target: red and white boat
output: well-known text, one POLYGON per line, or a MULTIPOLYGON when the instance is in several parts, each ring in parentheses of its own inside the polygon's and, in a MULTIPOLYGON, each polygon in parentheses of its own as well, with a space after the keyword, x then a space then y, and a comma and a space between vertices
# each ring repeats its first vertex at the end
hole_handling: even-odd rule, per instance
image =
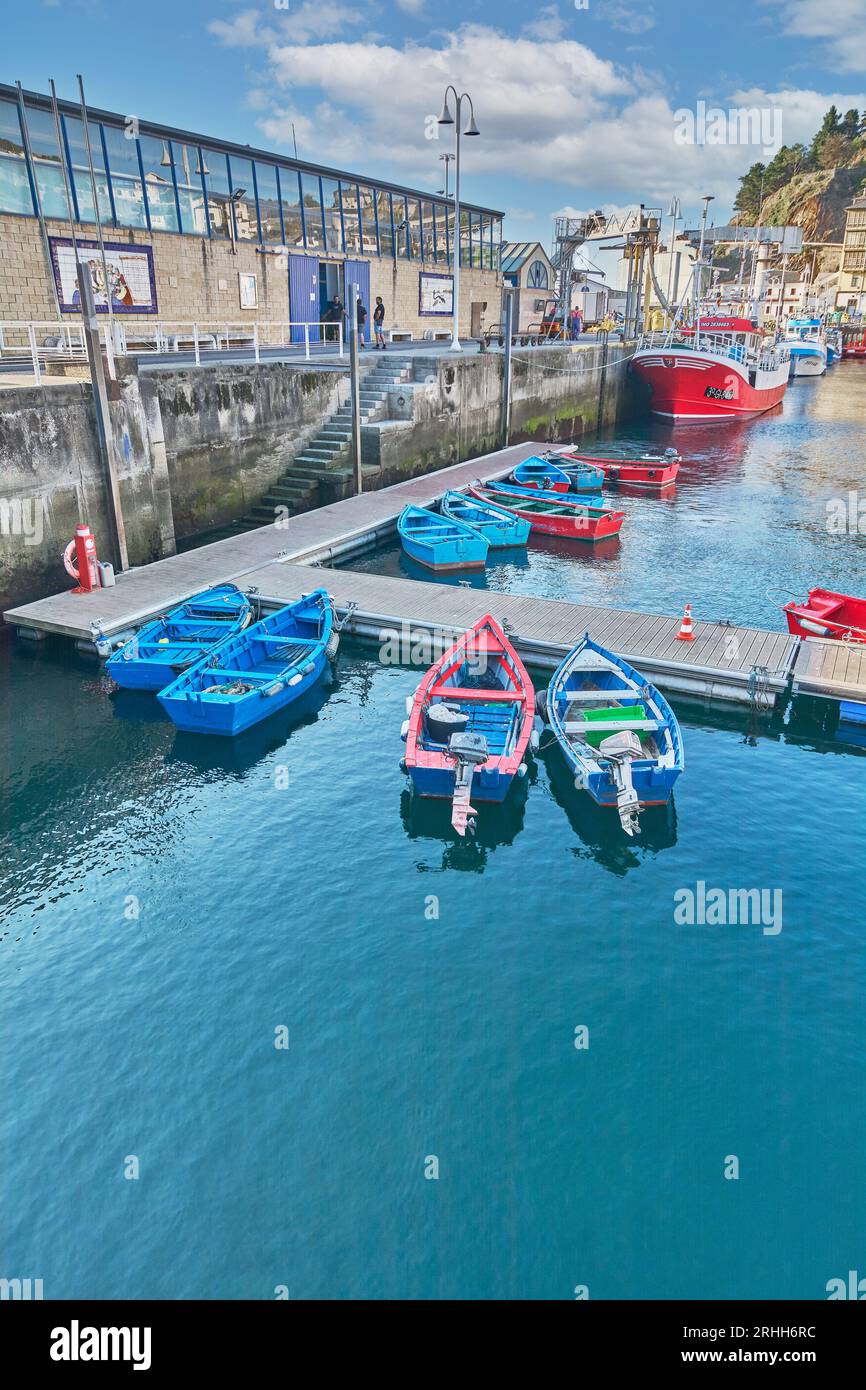
POLYGON ((630 369, 649 386, 651 413, 682 422, 748 418, 765 412, 781 402, 788 385, 790 362, 788 349, 779 345, 767 345, 762 335, 748 319, 716 315, 699 319, 696 327, 648 334, 641 339, 630 369))
POLYGON ((866 643, 866 599, 857 598, 821 588, 810 589, 806 603, 791 602, 784 606, 789 632, 800 637, 817 637, 866 643))

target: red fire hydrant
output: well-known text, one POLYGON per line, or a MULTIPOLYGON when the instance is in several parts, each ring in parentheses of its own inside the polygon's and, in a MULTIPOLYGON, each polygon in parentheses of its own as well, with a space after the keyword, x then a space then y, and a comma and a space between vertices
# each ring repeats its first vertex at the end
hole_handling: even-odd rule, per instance
POLYGON ((92 592, 100 587, 100 577, 95 539, 89 525, 78 525, 76 529, 74 538, 65 549, 63 556, 64 566, 71 577, 78 582, 71 592, 83 593, 92 592), (71 557, 74 549, 75 560, 71 557))

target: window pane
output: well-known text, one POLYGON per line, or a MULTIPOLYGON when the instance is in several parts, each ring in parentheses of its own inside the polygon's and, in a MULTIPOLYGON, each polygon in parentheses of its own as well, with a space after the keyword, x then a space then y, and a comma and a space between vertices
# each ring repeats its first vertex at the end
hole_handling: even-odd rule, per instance
POLYGON ((204 160, 204 174, 207 191, 207 205, 212 237, 217 239, 230 237, 228 203, 230 194, 228 168, 226 156, 216 151, 205 149, 202 152, 204 160))
POLYGON ((170 142, 142 136, 139 141, 152 229, 174 232, 179 231, 172 172, 172 154, 170 142))
POLYGON ((394 193, 392 197, 392 202, 394 221, 395 256, 409 259, 411 252, 411 244, 407 196, 394 193))
POLYGON ((326 242, 328 251, 343 251, 343 241, 339 195, 339 186, 336 181, 322 178, 322 191, 325 220, 326 242))
POLYGON ((12 102, 0 101, 0 210, 32 215, 34 211, 27 172, 17 106, 12 102))
POLYGON ((53 115, 49 112, 27 107, 26 117, 34 165, 34 171, 44 216, 50 218, 67 219, 69 215, 57 145, 53 115))
POLYGON ((433 204, 424 200, 421 205, 422 225, 423 257, 426 262, 431 263, 435 262, 435 245, 433 215, 433 204))
POLYGON ((391 216, 390 195, 387 191, 379 190, 377 194, 377 205, 379 229, 380 255, 385 256, 393 256, 394 252, 391 216))
POLYGON ((171 151, 173 156, 181 213, 181 231, 190 234, 207 235, 207 227, 198 148, 171 141, 171 151))
POLYGON ((480 214, 472 214, 471 226, 472 232, 472 263, 473 267, 480 268, 482 264, 482 219, 480 214))
POLYGON ((346 254, 360 254, 361 246, 358 213, 358 195, 357 184, 341 182, 341 192, 346 254))
POLYGON ((234 208, 236 235, 239 240, 259 240, 252 162, 232 155, 229 159, 231 194, 243 189, 243 196, 235 201, 234 208))
POLYGON ((256 162, 255 169, 256 185, 258 194, 262 239, 266 244, 283 244, 276 167, 256 162))
POLYGON ((279 178, 283 216, 285 243, 290 246, 304 246, 304 241, 300 199, 300 186, 298 171, 281 168, 279 172, 279 178))
POLYGON ((417 199, 407 200, 409 216, 409 231, 412 259, 422 260, 421 223, 420 204, 417 199))
POLYGON ((470 265, 469 215, 467 211, 461 209, 460 218, 460 263, 461 267, 470 265))
POLYGON ((324 238, 321 207, 321 195, 318 176, 305 173, 302 175, 303 199, 306 233, 306 246, 311 249, 321 249, 324 244, 324 238))
MULTIPOLYGON (((73 172, 73 178, 80 221, 95 223, 92 192, 83 125, 80 119, 64 115, 63 119, 73 172)), ((110 225, 114 222, 104 163, 104 158, 99 126, 91 121, 88 126, 92 157, 96 179, 100 218, 102 222, 110 225)))
POLYGON ((364 252, 373 255, 378 254, 375 214, 375 204, 376 196, 375 191, 361 184, 360 189, 360 206, 361 228, 364 252))
POLYGON ((114 197, 116 219, 119 225, 131 227, 147 227, 138 158, 137 140, 126 137, 124 130, 114 127, 104 126, 104 132, 114 197))
POLYGON ((450 267, 453 260, 454 236, 454 209, 453 204, 449 204, 446 209, 447 227, 446 262, 450 267))

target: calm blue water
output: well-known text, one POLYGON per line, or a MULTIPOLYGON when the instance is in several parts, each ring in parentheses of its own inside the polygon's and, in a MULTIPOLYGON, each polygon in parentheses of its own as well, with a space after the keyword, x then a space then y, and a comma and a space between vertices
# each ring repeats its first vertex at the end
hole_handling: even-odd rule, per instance
MULTIPOLYGON (((0 1126, 1 1275, 44 1279, 45 1297, 272 1297, 280 1284, 295 1298, 569 1298, 584 1283, 593 1297, 823 1297, 827 1280, 864 1264, 866 1121, 862 848, 866 799, 865 756, 807 708, 753 725, 747 709, 718 714, 680 704, 688 760, 671 812, 648 813, 637 843, 570 788, 554 749, 535 760, 523 800, 481 816, 476 844, 456 844, 443 809, 412 806, 399 766, 399 726, 417 673, 380 665, 371 649, 345 648, 334 683, 293 724, 282 718, 229 746, 177 735, 148 697, 114 697, 97 667, 61 652, 0 649, 5 739, 0 1026, 5 1071, 0 1126), (782 889, 782 932, 771 937, 757 925, 681 926, 674 921, 674 893, 701 880, 712 886, 782 889), (726 1155, 739 1157, 740 1180, 723 1180, 726 1155), (589 1050, 574 1049, 576 1026, 589 1027, 589 1050), (439 1158, 439 1180, 424 1180, 428 1156, 439 1158), (141 1176, 125 1180, 124 1161, 134 1154, 141 1176), (289 1050, 273 1047, 279 1026, 289 1028, 289 1050)), ((828 546, 766 484, 752 444, 719 497, 746 479, 779 524, 753 527, 752 563, 783 568, 792 530, 857 578, 860 541, 828 546)), ((786 464, 801 473, 812 417, 786 405, 786 416, 759 428, 790 431, 786 464)), ((650 566, 628 600, 655 604, 660 580, 650 566)), ((719 589, 748 590, 750 570, 734 577, 719 565, 719 589)), ((833 450, 813 444, 816 471, 833 450)))
MULTIPOLYGON (((821 379, 792 381, 781 410, 747 423, 673 427, 649 420, 610 436, 632 448, 675 446, 684 456, 675 490, 667 497, 605 490, 605 499, 627 513, 620 536, 592 545, 535 536, 526 552, 492 552, 486 572, 442 576, 442 582, 664 613, 677 613, 691 600, 695 617, 779 628, 779 607, 793 595, 803 597, 815 585, 857 593, 866 592, 866 502, 860 536, 828 532, 828 504, 848 501, 851 490, 861 489, 866 459, 866 373, 859 362, 842 363, 821 379)), ((352 562, 351 568, 430 579, 432 574, 404 556, 396 544, 352 562)))

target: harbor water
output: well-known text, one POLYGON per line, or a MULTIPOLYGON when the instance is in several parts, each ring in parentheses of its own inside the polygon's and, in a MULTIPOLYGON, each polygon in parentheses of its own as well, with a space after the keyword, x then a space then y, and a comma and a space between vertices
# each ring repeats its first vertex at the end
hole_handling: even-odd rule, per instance
MULTIPOLYGON (((282 715, 232 743, 177 734, 152 698, 115 692, 97 665, 61 647, 2 645, 3 753, 0 1022, 6 1102, 0 1111, 4 1278, 42 1278, 45 1298, 570 1299, 585 1288, 591 1298, 825 1298, 827 1281, 862 1267, 866 1195, 854 1175, 866 1164, 866 1066, 862 1043, 866 964, 862 910, 865 749, 839 729, 833 709, 806 701, 775 715, 678 702, 687 763, 670 809, 649 812, 635 841, 573 789, 555 747, 543 748, 506 806, 481 810, 475 841, 456 841, 444 806, 414 803, 400 769, 400 726, 418 671, 381 662, 375 647, 343 644, 333 681, 293 717, 282 715), (759 921, 709 921, 699 906, 711 889, 764 889, 772 911, 759 921), (684 899, 699 905, 691 923, 678 910, 684 899)), ((856 364, 790 390, 782 412, 746 427, 682 430, 673 438, 689 459, 674 498, 624 498, 630 520, 613 555, 536 548, 480 581, 503 589, 671 612, 689 598, 697 614, 780 627, 771 585, 802 593, 813 583, 863 593, 863 535, 827 530, 827 503, 856 489, 866 467, 866 368, 856 364)), ((388 551, 358 563, 385 570, 400 560, 388 551)), ((648 426, 639 438, 666 444, 670 432, 648 426)))

